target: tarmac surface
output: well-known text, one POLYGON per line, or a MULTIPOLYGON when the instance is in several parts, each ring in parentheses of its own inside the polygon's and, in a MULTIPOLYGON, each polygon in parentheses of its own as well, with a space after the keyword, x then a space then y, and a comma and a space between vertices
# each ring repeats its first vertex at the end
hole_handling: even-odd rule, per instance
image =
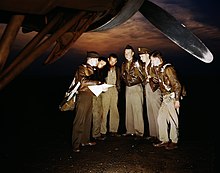
MULTIPOLYGON (((3 92, 1 92, 1 104, 0 114, 1 119, 0 134, 1 138, 0 147, 0 172, 3 173, 212 173, 216 172, 216 155, 214 122, 215 112, 213 108, 212 95, 203 92, 202 99, 198 99, 203 89, 198 90, 197 83, 198 80, 190 80, 193 84, 190 88, 190 92, 183 105, 183 111, 180 117, 180 139, 178 148, 170 151, 160 148, 153 147, 151 142, 146 139, 135 140, 135 137, 109 137, 104 141, 97 141, 97 145, 81 147, 81 153, 75 153, 72 151, 71 140, 72 122, 74 117, 72 112, 59 112, 58 105, 62 98, 66 87, 63 86, 63 79, 59 83, 57 79, 44 81, 35 79, 30 81, 25 79, 10 86, 3 92)), ((119 132, 124 134, 124 117, 122 116, 120 126, 119 132)), ((124 114, 123 109, 123 100, 120 105, 120 116, 124 114)), ((69 86, 68 81, 65 86, 69 86)), ((208 88, 208 84, 204 87, 208 88)), ((203 79, 198 81, 204 81, 203 79)))
POLYGON ((104 141, 97 141, 96 146, 89 146, 81 147, 80 153, 73 152, 70 142, 67 137, 60 134, 54 134, 44 133, 44 135, 32 137, 27 140, 23 140, 19 145, 13 147, 7 155, 2 156, 1 160, 3 172, 30 173, 215 173, 215 154, 214 143, 211 141, 192 141, 181 141, 178 148, 173 150, 167 150, 164 148, 155 148, 149 140, 145 139, 139 139, 137 140, 133 137, 109 137, 104 141))

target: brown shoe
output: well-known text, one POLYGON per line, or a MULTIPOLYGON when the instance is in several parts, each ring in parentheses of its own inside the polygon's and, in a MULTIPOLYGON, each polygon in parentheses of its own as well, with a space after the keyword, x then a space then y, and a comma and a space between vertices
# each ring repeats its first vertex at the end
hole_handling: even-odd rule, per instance
POLYGON ((91 146, 96 145, 96 142, 90 142, 88 143, 83 143, 80 145, 85 146, 91 146))
POLYGON ((80 149, 79 148, 75 148, 74 150, 73 148, 73 152, 78 153, 80 152, 80 149))
POLYGON ((161 142, 156 138, 158 137, 151 136, 147 136, 149 137, 145 137, 145 139, 152 143, 157 144, 159 142, 161 142))
POLYGON ((121 135, 116 132, 110 132, 110 136, 113 137, 121 137, 121 135))
POLYGON ((101 134, 101 136, 93 138, 96 140, 99 140, 104 141, 106 138, 106 134, 101 134))
POLYGON ((133 133, 124 133, 126 134, 122 134, 122 136, 128 137, 132 136, 133 137, 136 135, 133 133))
POLYGON ((159 147, 157 148, 162 147, 167 147, 169 143, 170 142, 161 142, 157 143, 155 145, 155 143, 152 145, 155 147, 159 147))
POLYGON ((165 149, 170 150, 172 150, 178 148, 177 143, 170 142, 165 148, 165 149))

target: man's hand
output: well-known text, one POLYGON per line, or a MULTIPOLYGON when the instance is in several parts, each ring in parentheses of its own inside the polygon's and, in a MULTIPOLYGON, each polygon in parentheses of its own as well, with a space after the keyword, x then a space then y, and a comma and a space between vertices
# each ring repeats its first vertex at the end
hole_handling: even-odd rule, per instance
POLYGON ((180 106, 180 102, 179 101, 175 101, 174 104, 175 109, 178 109, 180 106))

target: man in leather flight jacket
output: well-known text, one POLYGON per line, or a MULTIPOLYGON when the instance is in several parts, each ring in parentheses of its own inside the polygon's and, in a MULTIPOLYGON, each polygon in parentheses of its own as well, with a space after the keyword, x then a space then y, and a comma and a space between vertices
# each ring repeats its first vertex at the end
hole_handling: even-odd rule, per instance
POLYGON ((142 65, 140 65, 140 62, 134 60, 134 50, 132 46, 128 45, 125 48, 124 53, 126 60, 122 64, 121 68, 121 72, 122 78, 125 83, 125 89, 126 109, 126 115, 125 120, 126 118, 125 126, 126 124, 126 130, 127 130, 125 135, 135 135, 141 138, 144 134, 144 130, 143 109, 143 90, 142 83, 144 79, 144 77, 141 72, 142 70, 142 65))
POLYGON ((181 93, 182 88, 174 68, 171 64, 165 64, 161 52, 157 51, 154 51, 151 55, 151 62, 153 66, 156 76, 158 77, 160 89, 163 97, 161 106, 159 110, 158 119, 157 119, 159 130, 159 138, 160 142, 156 144, 153 145, 156 147, 164 147, 169 150, 177 148, 178 139, 179 139, 178 133, 179 125, 178 117, 180 105, 180 101, 181 93))
POLYGON ((91 140, 90 136, 92 121, 92 116, 93 98, 93 94, 87 86, 99 84, 102 82, 93 79, 92 76, 93 75, 95 70, 98 63, 99 54, 97 52, 91 51, 92 52, 87 52, 87 60, 86 64, 83 64, 79 66, 75 74, 75 76, 76 82, 80 82, 80 86, 78 90, 75 113, 75 117, 73 122, 72 137, 72 141, 73 151, 76 152, 80 152, 80 147, 83 146, 90 145, 94 145, 97 143, 89 141, 91 140))
POLYGON ((158 140, 159 136, 159 132, 157 120, 158 116, 159 109, 161 105, 162 98, 161 91, 159 87, 159 82, 153 71, 153 70, 150 59, 150 55, 151 51, 147 48, 143 47, 139 47, 141 48, 138 48, 138 53, 140 57, 140 59, 143 63, 143 73, 145 77, 145 82, 143 83, 144 87, 144 91, 146 103, 147 116, 148 120, 148 134, 147 139, 152 142, 154 142, 158 140))

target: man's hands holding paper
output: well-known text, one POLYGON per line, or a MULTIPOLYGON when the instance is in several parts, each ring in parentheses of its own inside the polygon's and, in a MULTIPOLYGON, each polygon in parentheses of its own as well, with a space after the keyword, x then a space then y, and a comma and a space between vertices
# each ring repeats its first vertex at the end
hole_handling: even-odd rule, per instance
POLYGON ((102 92, 106 92, 110 86, 111 87, 115 85, 113 85, 104 83, 105 84, 97 85, 92 85, 87 87, 98 97, 102 92))

